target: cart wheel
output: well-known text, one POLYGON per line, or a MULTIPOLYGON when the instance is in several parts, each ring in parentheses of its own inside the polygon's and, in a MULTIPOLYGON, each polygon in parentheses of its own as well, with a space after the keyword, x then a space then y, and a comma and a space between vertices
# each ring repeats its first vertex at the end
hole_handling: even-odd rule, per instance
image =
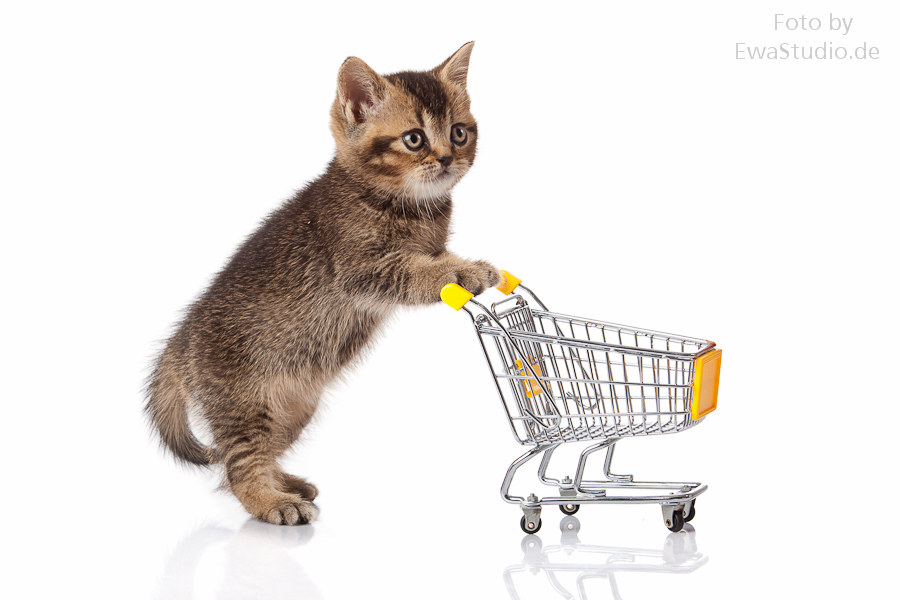
POLYGON ((689 522, 694 518, 696 514, 695 507, 695 503, 692 503, 691 508, 689 513, 685 515, 684 520, 685 522, 689 522))
POLYGON ((560 504, 559 509, 565 514, 570 516, 576 514, 580 508, 580 504, 560 504))
POLYGON ((668 529, 673 532, 677 532, 681 531, 684 526, 685 522, 685 517, 683 511, 677 510, 672 515, 671 519, 666 519, 665 523, 668 529))
POLYGON ((537 523, 533 523, 533 528, 528 527, 529 523, 526 522, 526 518, 527 517, 523 516, 520 522, 520 526, 523 531, 528 534, 533 534, 537 533, 540 529, 542 524, 542 520, 538 517, 537 523))

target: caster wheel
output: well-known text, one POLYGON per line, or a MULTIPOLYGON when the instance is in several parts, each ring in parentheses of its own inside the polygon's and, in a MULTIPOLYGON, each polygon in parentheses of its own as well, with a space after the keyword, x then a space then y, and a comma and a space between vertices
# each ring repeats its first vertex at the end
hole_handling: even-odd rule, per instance
POLYGON ((562 513, 570 516, 576 514, 580 508, 580 504, 562 504, 558 506, 562 513))
POLYGON ((689 513, 685 515, 684 520, 685 522, 689 522, 694 518, 696 513, 695 508, 695 504, 692 504, 689 513))
POLYGON ((666 519, 665 524, 668 529, 673 532, 677 532, 681 531, 684 526, 685 522, 685 517, 683 511, 675 511, 670 519, 666 519))
POLYGON ((526 518, 527 517, 523 516, 520 522, 520 526, 523 531, 528 534, 534 534, 538 532, 541 528, 542 522, 540 518, 538 518, 537 523, 531 523, 526 522, 526 518), (533 527, 529 528, 530 523, 533 527))

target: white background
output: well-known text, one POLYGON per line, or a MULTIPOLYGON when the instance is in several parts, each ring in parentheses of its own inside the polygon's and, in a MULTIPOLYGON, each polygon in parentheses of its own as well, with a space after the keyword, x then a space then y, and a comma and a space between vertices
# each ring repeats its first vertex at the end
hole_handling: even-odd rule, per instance
MULTIPOLYGON (((553 598, 559 595, 542 569, 514 574, 509 592, 504 570, 523 570, 518 508, 502 503, 497 492, 508 463, 522 451, 511 438, 467 318, 441 306, 400 313, 366 362, 331 392, 318 420, 284 466, 320 485, 320 520, 310 527, 282 528, 254 523, 234 499, 216 490, 217 474, 179 468, 159 451, 141 416, 141 386, 151 360, 180 314, 262 218, 323 169, 334 151, 327 120, 339 64, 355 54, 381 72, 431 68, 474 38, 469 86, 479 127, 479 157, 455 194, 453 251, 490 260, 522 277, 553 310, 713 339, 725 350, 718 411, 685 434, 623 442, 614 471, 709 483, 690 533, 671 540, 656 506, 582 508, 580 539, 558 584, 574 595, 580 573, 589 597, 608 598, 614 585, 622 597, 860 597, 892 584, 897 542, 897 243, 900 79, 896 2, 715 2, 467 3, 233 3, 227 2, 6 2, 0 10, 0 176, 3 267, 2 434, 3 595, 157 598, 351 598, 383 594, 398 598, 553 598), (878 61, 736 61, 735 44, 877 45, 878 61), (775 13, 821 17, 819 32, 773 31, 775 13), (666 573, 665 556, 681 544, 691 553, 689 574, 666 573), (848 35, 828 31, 828 14, 854 19, 848 35), (604 580, 610 555, 597 549, 617 547, 618 576, 604 580), (627 571, 640 562, 653 565, 648 573, 627 571)), ((559 543, 559 512, 549 507, 539 534, 545 550, 559 543)), ((528 471, 513 491, 540 491, 528 471)))

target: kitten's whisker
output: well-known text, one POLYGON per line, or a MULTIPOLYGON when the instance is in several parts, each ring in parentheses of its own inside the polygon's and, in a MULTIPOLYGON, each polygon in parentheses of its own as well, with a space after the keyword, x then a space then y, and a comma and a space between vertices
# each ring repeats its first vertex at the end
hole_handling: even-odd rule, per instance
MULTIPOLYGON (((428 214, 430 219, 432 220, 432 223, 434 223, 434 218, 432 213, 430 209, 431 199, 430 197, 426 199, 425 204, 426 210, 428 214)), ((432 186, 431 182, 429 182, 429 186, 432 186)), ((430 193, 429 196, 431 196, 430 193)))
POLYGON ((406 221, 405 207, 407 199, 407 189, 409 185, 409 181, 404 179, 404 186, 401 192, 400 197, 401 207, 403 212, 404 220, 406 221))

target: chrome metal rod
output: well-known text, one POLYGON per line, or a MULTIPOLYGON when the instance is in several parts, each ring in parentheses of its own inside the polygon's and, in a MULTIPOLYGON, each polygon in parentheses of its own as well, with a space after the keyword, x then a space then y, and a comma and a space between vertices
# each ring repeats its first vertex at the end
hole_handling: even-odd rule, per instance
MULTIPOLYGON (((527 441, 520 434, 516 429, 514 424, 513 417, 510 413, 504 398, 498 378, 494 377, 494 384, 501 401, 503 409, 507 415, 510 427, 514 436, 519 443, 523 443, 527 441)), ((463 309, 469 316, 472 320, 483 354, 483 356, 488 366, 489 372, 495 372, 491 363, 490 357, 482 336, 478 335, 478 330, 474 313, 464 306, 463 309)))
POLYGON ((683 345, 687 343, 703 347, 708 346, 715 346, 715 342, 699 338, 657 331, 652 329, 638 328, 632 326, 599 320, 591 319, 549 311, 545 309, 542 311, 532 310, 533 315, 540 317, 552 317, 560 320, 564 320, 575 324, 597 328, 608 328, 617 330, 625 334, 636 335, 643 337, 658 337, 662 339, 679 342, 683 345))
MULTIPOLYGON (((555 344, 567 348, 581 348, 590 350, 611 351, 625 353, 634 356, 644 356, 660 358, 671 358, 677 360, 689 361, 699 356, 701 352, 676 352, 651 349, 637 348, 621 344, 608 344, 595 341, 574 339, 552 335, 528 332, 514 331, 510 332, 505 329, 501 329, 490 327, 483 327, 480 332, 484 335, 505 335, 532 343, 547 344, 555 344)), ((713 348, 704 348, 702 353, 705 353, 713 348)), ((473 300, 469 301, 485 308, 473 300)))
POLYGON ((615 482, 630 482, 634 479, 632 475, 615 475, 610 472, 612 459, 615 447, 615 443, 609 445, 604 463, 604 475, 607 480, 615 482))
MULTIPOLYGON (((689 491, 675 494, 630 496, 626 495, 617 496, 611 495, 588 495, 566 496, 546 496, 541 498, 533 504, 546 505, 575 504, 627 504, 631 503, 644 504, 680 504, 695 499, 709 488, 706 484, 689 491)), ((655 489, 653 488, 640 488, 644 489, 655 489)))
POLYGON ((598 489, 667 489, 672 490, 687 487, 692 489, 701 485, 697 482, 620 482, 597 480, 582 480, 582 488, 588 491, 584 493, 592 493, 591 490, 598 489))
POLYGON ((555 448, 557 444, 555 445, 538 445, 529 451, 522 455, 511 464, 507 472, 501 487, 501 496, 504 501, 515 504, 520 504, 525 502, 525 497, 509 496, 508 492, 516 472, 521 466, 533 458, 538 454, 550 448, 555 448))
MULTIPOLYGON (((579 383, 587 385, 607 385, 630 386, 641 388, 667 388, 682 389, 691 388, 693 384, 653 384, 642 382, 616 381, 611 381, 599 379, 594 379, 586 377, 576 378, 572 377, 568 378, 544 376, 541 379, 548 382, 569 383, 579 383)), ((508 379, 524 381, 528 381, 534 379, 530 376, 526 375, 515 375, 497 374, 496 377, 502 379, 508 379)))
POLYGON ((546 471, 549 465, 551 457, 558 445, 554 445, 546 450, 540 464, 538 475, 541 482, 550 485, 560 485, 560 480, 546 477, 546 471))
POLYGON ((581 484, 588 456, 593 453, 617 442, 619 438, 612 438, 593 445, 583 450, 579 458, 576 474, 574 482, 574 486, 577 491, 581 492, 581 484))
POLYGON ((517 287, 527 292, 537 303, 545 312, 549 310, 546 306, 534 293, 531 289, 525 286, 520 283, 517 287))
MULTIPOLYGON (((548 397, 552 399, 552 395, 547 388, 546 384, 541 377, 536 374, 530 362, 530 358, 526 356, 515 342, 510 333, 494 315, 483 305, 471 298, 468 302, 477 306, 490 318, 494 320, 500 328, 501 333, 506 337, 514 351, 519 354, 523 366, 532 376, 534 380, 548 397)), ((535 424, 544 429, 551 427, 558 427, 559 421, 558 410, 552 401, 548 403, 548 407, 555 415, 548 415, 545 417, 551 424, 549 425, 545 424, 535 415, 531 411, 527 411, 531 417, 535 419, 535 424)), ((484 331, 485 327, 479 330, 484 331)))

